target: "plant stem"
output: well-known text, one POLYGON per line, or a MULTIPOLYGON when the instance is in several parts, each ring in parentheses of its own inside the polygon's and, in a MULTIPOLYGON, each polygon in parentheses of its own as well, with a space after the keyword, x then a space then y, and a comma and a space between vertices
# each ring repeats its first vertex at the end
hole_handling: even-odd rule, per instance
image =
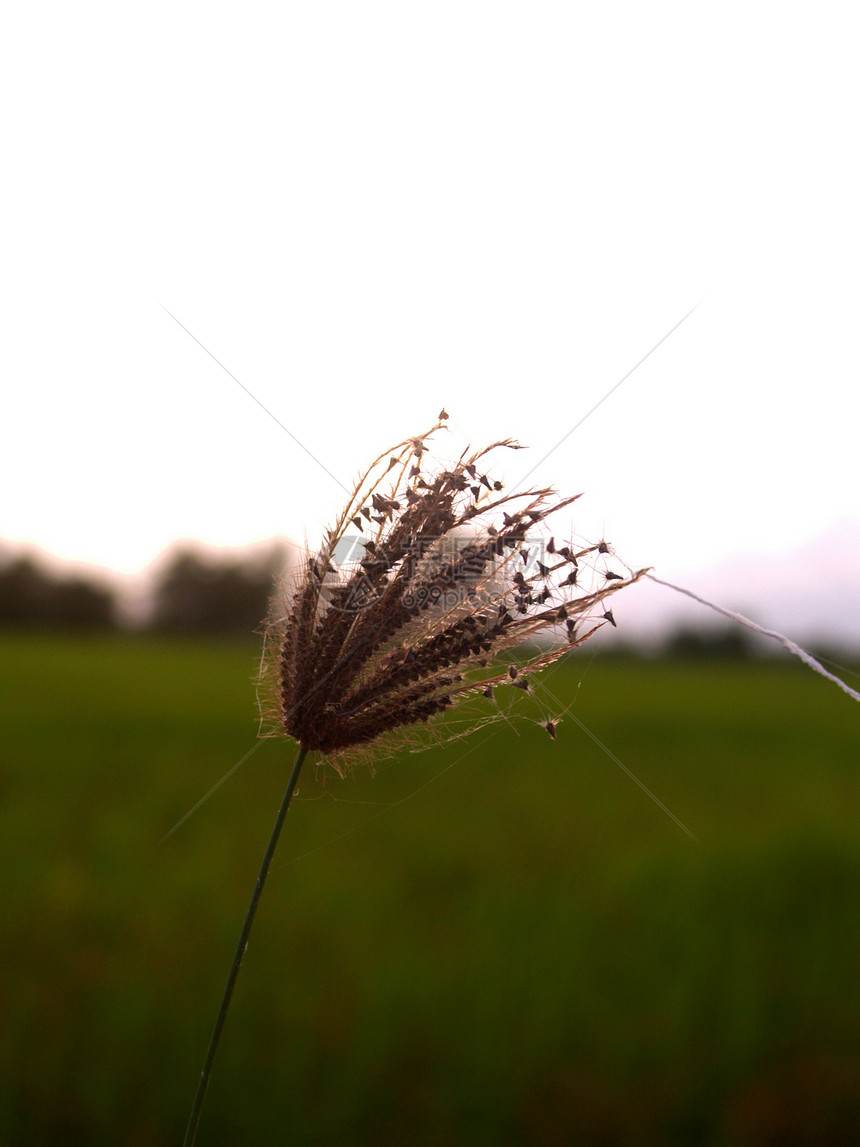
POLYGON ((263 859, 240 934, 211 1036, 182 1147, 193 1147, 215 1056, 237 978, 247 946, 249 935, 279 837, 299 776, 300 771, 308 750, 300 746, 263 859))

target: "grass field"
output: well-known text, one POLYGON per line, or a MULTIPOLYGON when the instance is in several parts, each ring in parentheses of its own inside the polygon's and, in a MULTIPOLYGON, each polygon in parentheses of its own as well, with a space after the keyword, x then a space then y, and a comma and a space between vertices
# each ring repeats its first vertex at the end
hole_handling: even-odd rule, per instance
MULTIPOLYGON (((860 1134, 860 710, 832 686, 794 664, 621 662, 587 656, 551 671, 546 686, 696 835, 696 844, 568 717, 554 742, 534 723, 495 723, 464 740, 360 769, 345 780, 310 769, 290 812, 228 1020, 197 1142, 205 1144, 844 1144, 860 1134)), ((0 638, 2 697, 0 995, 0 1142, 21 1145, 178 1145, 236 936, 293 756, 289 744, 269 740, 167 842, 160 839, 255 742, 254 647, 112 638, 69 640, 0 638)), ((525 713, 543 714, 524 696, 525 713)))

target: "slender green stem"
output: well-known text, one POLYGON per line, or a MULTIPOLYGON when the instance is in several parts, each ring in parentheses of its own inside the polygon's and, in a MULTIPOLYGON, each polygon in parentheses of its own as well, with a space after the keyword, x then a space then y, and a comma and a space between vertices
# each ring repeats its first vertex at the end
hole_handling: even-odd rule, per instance
POLYGON ((251 928, 288 808, 292 798, 307 751, 300 746, 286 789, 263 859, 254 889, 239 937, 210 1040, 182 1147, 193 1147, 215 1056, 235 985, 246 949, 251 928))

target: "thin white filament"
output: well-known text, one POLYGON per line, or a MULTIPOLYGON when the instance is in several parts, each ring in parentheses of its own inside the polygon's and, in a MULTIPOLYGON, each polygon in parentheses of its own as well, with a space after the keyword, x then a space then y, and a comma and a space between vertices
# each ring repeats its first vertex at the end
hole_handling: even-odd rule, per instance
POLYGON ((161 839, 160 843, 164 843, 201 807, 247 760, 263 743, 264 743, 262 739, 255 742, 251 749, 226 773, 209 790, 161 839))
POLYGON ((860 694, 851 688, 839 678, 828 671, 811 655, 786 636, 776 631, 765 628, 735 611, 730 610, 709 601, 688 590, 661 579, 649 573, 644 575, 651 580, 686 596, 764 636, 777 640, 789 652, 800 659, 811 668, 835 684, 853 699, 860 702, 860 694))

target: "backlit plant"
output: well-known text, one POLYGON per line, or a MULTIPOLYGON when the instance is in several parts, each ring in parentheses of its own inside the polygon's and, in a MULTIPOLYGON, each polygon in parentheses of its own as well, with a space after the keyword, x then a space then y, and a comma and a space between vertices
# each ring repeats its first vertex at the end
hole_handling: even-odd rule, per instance
MULTIPOLYGON (((419 723, 434 722, 469 698, 482 697, 495 706, 497 688, 529 691, 532 677, 614 618, 605 599, 644 575, 644 569, 626 577, 602 565, 601 556, 610 553, 605 541, 579 548, 548 535, 547 518, 572 504, 579 495, 561 498, 550 488, 508 492, 486 470, 487 457, 495 450, 521 448, 510 438, 462 455, 449 467, 428 465, 428 440, 445 425, 445 411, 428 433, 402 441, 378 457, 361 477, 335 525, 327 531, 319 551, 306 557, 293 584, 276 599, 269 627, 263 680, 273 727, 296 741, 299 748, 239 939, 205 1061, 184 1143, 193 1144, 216 1050, 256 909, 300 770, 309 752, 321 753, 343 772, 355 752, 369 752, 419 723)), ((557 722, 550 714, 541 722, 554 740, 557 722)))

